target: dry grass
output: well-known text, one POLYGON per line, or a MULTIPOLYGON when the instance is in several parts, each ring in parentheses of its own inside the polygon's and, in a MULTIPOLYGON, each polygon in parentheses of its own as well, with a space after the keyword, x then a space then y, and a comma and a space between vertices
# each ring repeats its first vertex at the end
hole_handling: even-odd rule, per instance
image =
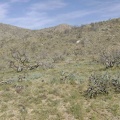
MULTIPOLYGON (((99 72, 99 70, 103 67, 96 64, 91 64, 90 65, 88 61, 82 61, 77 63, 75 62, 71 63, 71 65, 63 65, 63 63, 56 64, 59 66, 59 67, 48 70, 40 70, 36 71, 36 70, 29 73, 28 72, 29 80, 28 78, 20 82, 16 81, 10 84, 6 84, 0 85, 1 104, 0 105, 1 110, 0 113, 0 119, 7 120, 18 120, 22 119, 29 120, 64 120, 91 120, 89 119, 96 120, 104 120, 108 119, 109 120, 113 120, 120 119, 120 104, 119 100, 120 98, 120 94, 115 94, 111 92, 110 94, 106 95, 99 96, 96 98, 91 99, 84 97, 84 91, 86 90, 87 86, 87 81, 88 77, 92 72, 94 70, 99 72), (61 77, 63 77, 64 76, 69 76, 61 82, 61 77), (40 74, 39 76, 37 75, 40 74)), ((12 73, 9 73, 9 77, 11 75, 12 77, 12 73)), ((111 74, 111 70, 107 71, 111 74)), ((116 72, 119 70, 117 68, 116 72)), ((106 71, 102 71, 103 73, 106 71)), ((17 75, 21 74, 23 73, 20 73, 17 75)), ((113 71, 115 72, 115 70, 112 70, 113 71)))

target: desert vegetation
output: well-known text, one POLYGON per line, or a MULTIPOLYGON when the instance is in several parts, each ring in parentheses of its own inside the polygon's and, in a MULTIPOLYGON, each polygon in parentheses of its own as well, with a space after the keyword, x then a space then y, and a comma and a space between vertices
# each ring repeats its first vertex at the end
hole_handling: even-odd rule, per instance
POLYGON ((0 120, 102 120, 120 120, 120 52, 120 38, 119 34, 120 28, 120 18, 106 21, 102 21, 97 23, 92 23, 87 25, 77 26, 64 25, 64 24, 54 27, 44 29, 40 30, 32 30, 24 29, 2 24, 0 24, 0 92, 0 120))

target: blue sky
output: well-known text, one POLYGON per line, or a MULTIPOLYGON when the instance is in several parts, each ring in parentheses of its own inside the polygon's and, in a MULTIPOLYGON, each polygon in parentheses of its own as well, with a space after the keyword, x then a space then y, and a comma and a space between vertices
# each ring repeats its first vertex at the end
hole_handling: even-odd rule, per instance
POLYGON ((76 25, 87 24, 93 22, 94 22, 116 18, 120 17, 120 0, 0 0, 0 22, 17 26, 30 29, 39 29, 53 26, 64 23, 72 25, 76 25))

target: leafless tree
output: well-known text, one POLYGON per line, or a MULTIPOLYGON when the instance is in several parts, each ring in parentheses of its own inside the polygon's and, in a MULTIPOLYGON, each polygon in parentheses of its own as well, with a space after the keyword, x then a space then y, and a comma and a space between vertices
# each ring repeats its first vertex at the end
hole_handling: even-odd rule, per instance
POLYGON ((12 49, 10 50, 11 54, 12 60, 9 61, 9 67, 12 68, 18 72, 24 71, 22 70, 26 68, 26 63, 30 62, 28 60, 27 54, 26 56, 25 51, 22 55, 18 50, 14 49, 12 49))

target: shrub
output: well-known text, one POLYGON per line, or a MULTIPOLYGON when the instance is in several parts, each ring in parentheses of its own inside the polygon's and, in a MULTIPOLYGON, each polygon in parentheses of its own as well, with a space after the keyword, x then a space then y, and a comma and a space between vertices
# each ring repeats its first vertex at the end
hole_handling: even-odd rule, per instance
POLYGON ((120 91, 120 76, 118 75, 117 75, 113 77, 112 77, 108 74, 103 74, 105 75, 101 74, 94 74, 89 77, 88 86, 87 90, 85 92, 85 96, 86 96, 90 98, 94 98, 101 94, 107 95, 108 93, 112 91, 115 92, 119 93, 120 91))
POLYGON ((64 58, 63 54, 55 53, 53 58, 52 58, 55 64, 56 63, 57 63, 64 60, 64 58))
POLYGON ((108 92, 110 81, 110 75, 109 77, 106 73, 105 75, 94 74, 90 76, 89 79, 88 88, 85 92, 85 95, 91 98, 98 96, 100 94, 108 94, 108 92))
POLYGON ((105 65, 106 68, 110 68, 116 66, 118 67, 120 63, 120 50, 118 49, 114 49, 116 50, 109 50, 111 51, 107 50, 103 50, 100 54, 100 58, 99 61, 104 65, 105 65))
POLYGON ((112 77, 111 83, 115 92, 120 92, 120 75, 117 76, 113 78, 112 77))

